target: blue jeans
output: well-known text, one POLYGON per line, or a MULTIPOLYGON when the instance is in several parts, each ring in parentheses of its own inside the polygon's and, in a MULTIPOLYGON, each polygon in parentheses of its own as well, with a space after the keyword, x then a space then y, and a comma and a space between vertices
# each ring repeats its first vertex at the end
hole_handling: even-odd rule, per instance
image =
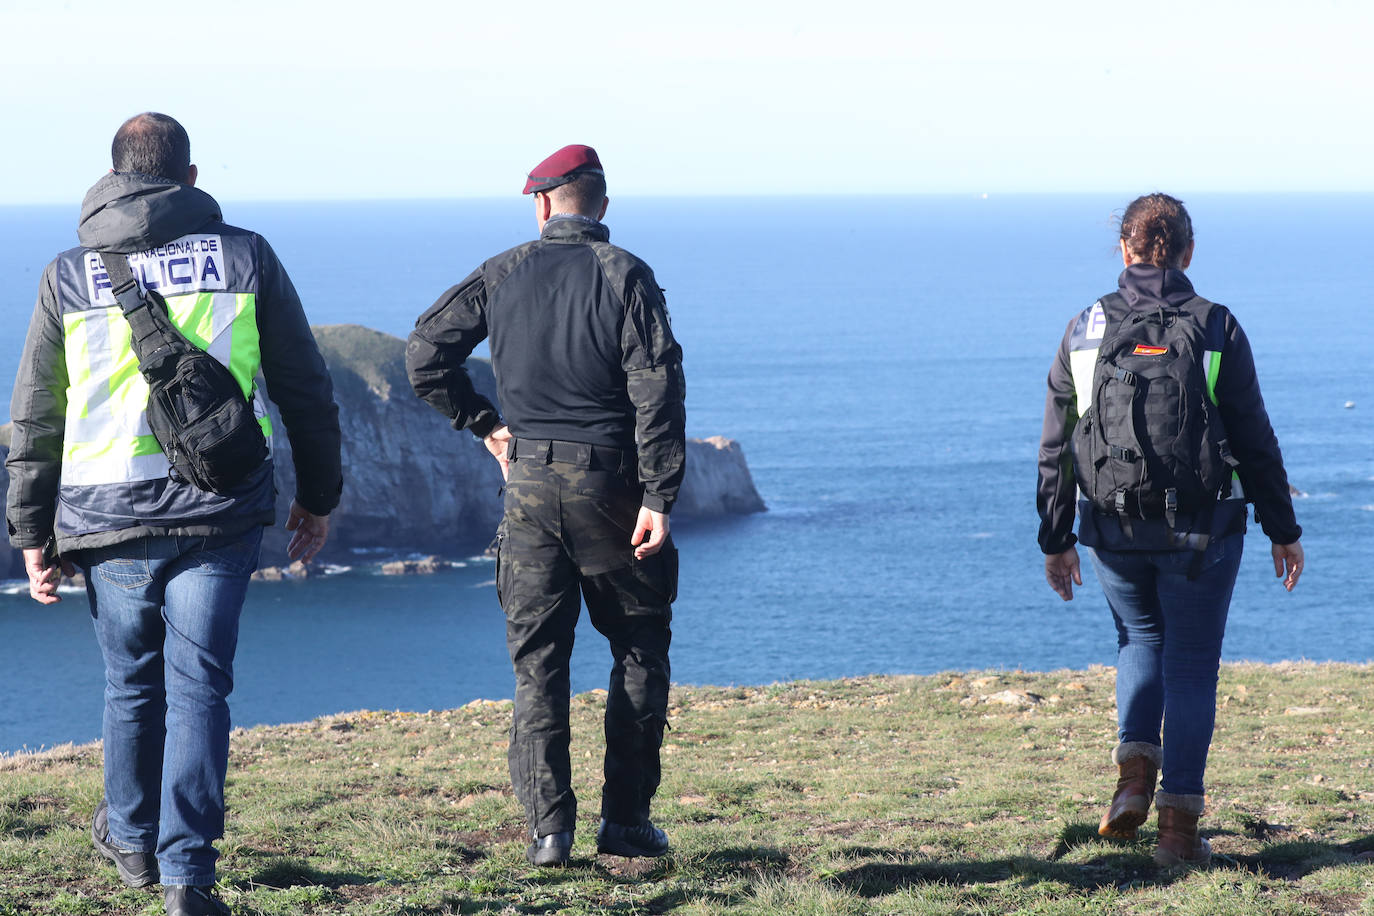
POLYGON ((263 529, 256 526, 244 534, 213 537, 157 536, 78 552, 76 558, 85 573, 94 626, 106 668, 105 707, 103 721, 105 791, 111 840, 123 849, 156 853, 163 885, 209 885, 215 883, 216 839, 224 833, 223 794, 228 755, 230 720, 227 698, 231 690, 240 615, 250 576, 257 564, 263 529))
POLYGON ((1243 533, 1215 540, 1205 551, 1199 574, 1191 581, 1186 577, 1195 556, 1193 551, 1129 552, 1090 550, 1094 567, 1111 609, 1118 634, 1117 699, 1120 742, 1143 742, 1162 747, 1161 791, 1182 795, 1203 795, 1206 760, 1215 722, 1217 676, 1226 620, 1243 548, 1243 533))

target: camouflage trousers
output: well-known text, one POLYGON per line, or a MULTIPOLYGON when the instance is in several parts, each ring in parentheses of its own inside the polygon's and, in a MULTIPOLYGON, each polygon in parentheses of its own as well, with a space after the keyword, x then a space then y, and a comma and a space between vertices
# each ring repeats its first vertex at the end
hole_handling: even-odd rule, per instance
POLYGON ((640 506, 641 488, 617 466, 601 468, 595 454, 615 451, 582 449, 587 467, 538 454, 513 460, 504 493, 505 514, 499 532, 496 579, 499 599, 507 620, 507 641, 516 679, 516 697, 508 756, 513 789, 524 807, 532 837, 574 830, 577 802, 571 785, 569 712, 571 651, 582 598, 593 626, 609 640, 612 662, 605 713, 605 751, 601 815, 611 822, 629 825, 645 822, 660 779, 660 751, 668 704, 671 603, 676 593, 677 553, 670 541, 657 555, 636 562, 629 542, 640 506))

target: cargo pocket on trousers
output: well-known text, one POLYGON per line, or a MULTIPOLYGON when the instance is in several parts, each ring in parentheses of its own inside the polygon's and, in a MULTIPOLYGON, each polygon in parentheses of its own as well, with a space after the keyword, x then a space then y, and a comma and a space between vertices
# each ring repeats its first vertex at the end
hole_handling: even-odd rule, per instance
POLYGON ((677 548, 671 544, 665 544, 659 552, 642 560, 634 560, 631 567, 636 579, 656 598, 666 605, 676 600, 678 583, 679 563, 677 548))
POLYGON ((506 537, 502 526, 498 528, 494 543, 495 547, 494 578, 499 605, 504 609, 506 595, 510 594, 508 586, 504 580, 505 576, 505 568, 508 564, 503 563, 503 555, 506 537))

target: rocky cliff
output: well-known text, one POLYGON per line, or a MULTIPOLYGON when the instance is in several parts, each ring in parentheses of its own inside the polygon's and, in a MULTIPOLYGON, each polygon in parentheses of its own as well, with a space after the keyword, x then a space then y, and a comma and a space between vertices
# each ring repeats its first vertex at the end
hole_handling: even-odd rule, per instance
MULTIPOLYGON (((343 436, 344 494, 339 507, 331 517, 331 544, 324 558, 348 562, 360 551, 378 549, 388 554, 414 552, 459 556, 482 551, 490 542, 501 513, 499 470, 479 441, 465 432, 457 432, 438 414, 413 396, 404 369, 404 340, 353 324, 315 327, 315 335, 333 376, 343 436)), ((674 515, 674 519, 755 512, 764 510, 738 443, 719 437, 688 442, 688 472, 674 515)), ((274 409, 276 480, 279 497, 278 518, 284 520, 294 484, 289 442, 274 409)), ((269 529, 264 544, 264 564, 283 561, 286 534, 279 526, 269 529)), ((468 367, 477 388, 494 400, 494 379, 487 361, 471 359, 468 367)), ((16 552, 0 549, 0 577, 17 578, 24 576, 16 552)), ((9 427, 0 430, 0 445, 7 455, 9 427)))
POLYGON ((688 440, 686 475, 673 514, 674 518, 709 517, 734 514, 746 514, 765 511, 766 507, 755 487, 741 447, 736 441, 720 436, 688 440))
MULTIPOLYGON (((480 442, 469 434, 454 431, 444 418, 414 396, 404 370, 404 340, 356 325, 333 325, 313 329, 333 378, 343 440, 344 493, 339 507, 331 517, 331 557, 352 549, 381 548, 453 555, 483 550, 492 537, 500 517, 500 472, 480 442)), ((280 519, 284 519, 295 486, 289 444, 281 434, 273 437, 280 519)), ((469 371, 478 390, 494 399, 494 379, 487 361, 469 360, 469 371)), ((287 534, 278 526, 269 530, 263 546, 265 559, 283 556, 287 534)), ((274 412, 274 430, 285 430, 274 412)))

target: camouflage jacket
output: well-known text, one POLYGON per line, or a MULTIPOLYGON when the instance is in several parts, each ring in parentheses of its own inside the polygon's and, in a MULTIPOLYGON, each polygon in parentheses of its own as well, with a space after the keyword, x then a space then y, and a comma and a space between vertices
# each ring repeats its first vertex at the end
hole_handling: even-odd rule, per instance
POLYGON ((519 438, 572 441, 636 451, 644 507, 669 512, 683 478, 685 455, 685 389, 680 348, 672 334, 664 298, 651 269, 634 255, 608 243, 609 231, 602 223, 582 217, 559 215, 545 223, 540 239, 513 248, 486 261, 462 282, 450 288, 418 320, 407 346, 407 371, 416 394, 451 420, 453 426, 483 437, 501 421, 495 407, 475 390, 463 365, 476 345, 488 338, 500 405, 512 433, 519 438))

